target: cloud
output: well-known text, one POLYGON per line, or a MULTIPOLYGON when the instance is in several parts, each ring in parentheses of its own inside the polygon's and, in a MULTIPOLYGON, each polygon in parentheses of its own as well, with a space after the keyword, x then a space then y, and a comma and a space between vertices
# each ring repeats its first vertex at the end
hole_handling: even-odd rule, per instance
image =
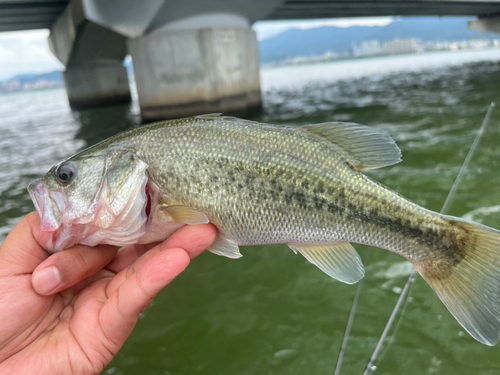
POLYGON ((52 54, 49 49, 47 39, 49 32, 48 30, 36 30, 32 31, 6 32, 0 34, 0 82, 18 74, 29 73, 42 73, 52 71, 57 69, 61 71, 64 67, 52 54))
POLYGON ((396 19, 393 17, 366 17, 362 18, 351 18, 311 20, 283 21, 258 21, 253 25, 253 29, 257 32, 257 36, 259 41, 277 36, 285 31, 293 28, 300 29, 308 29, 326 26, 344 27, 359 26, 384 26, 389 24, 396 19))

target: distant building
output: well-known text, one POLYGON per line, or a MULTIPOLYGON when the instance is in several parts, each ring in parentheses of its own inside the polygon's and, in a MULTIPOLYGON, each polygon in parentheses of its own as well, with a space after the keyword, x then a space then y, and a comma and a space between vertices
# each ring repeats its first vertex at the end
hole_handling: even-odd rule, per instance
POLYGON ((33 90, 51 88, 63 86, 63 84, 61 81, 52 79, 52 80, 47 79, 43 78, 32 78, 30 81, 22 83, 19 79, 11 79, 0 83, 0 93, 33 90))
POLYGON ((490 44, 490 41, 486 40, 470 40, 469 43, 470 48, 479 50, 482 49, 488 48, 490 44))
POLYGON ((378 40, 370 40, 366 41, 363 41, 360 46, 357 46, 355 42, 352 42, 353 55, 356 56, 370 56, 377 55, 382 53, 382 49, 380 44, 378 40))
POLYGON ((18 91, 22 89, 22 88, 21 84, 19 80, 10 80, 2 83, 2 91, 9 92, 14 91, 18 91))
POLYGON ((337 58, 342 57, 342 55, 334 52, 332 51, 326 51, 323 55, 303 56, 297 56, 283 61, 283 64, 288 65, 315 62, 322 62, 336 59, 337 58))
POLYGON ((420 52, 421 48, 415 39, 395 39, 392 41, 384 43, 383 50, 385 54, 398 54, 409 53, 420 52))
POLYGON ((37 89, 50 88, 55 87, 62 86, 61 82, 55 81, 50 81, 46 79, 39 79, 39 80, 32 82, 25 83, 23 87, 23 90, 30 90, 37 89))

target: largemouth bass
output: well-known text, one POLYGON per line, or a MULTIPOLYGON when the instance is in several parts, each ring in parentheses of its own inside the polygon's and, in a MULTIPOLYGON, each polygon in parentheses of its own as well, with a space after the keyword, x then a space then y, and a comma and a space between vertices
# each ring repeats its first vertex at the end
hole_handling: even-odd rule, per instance
POLYGON ((500 232, 482 225, 427 210, 368 178, 361 171, 395 164, 401 160, 401 152, 389 135, 378 129, 351 123, 328 123, 298 127, 276 126, 214 115, 206 115, 157 123, 126 131, 78 153, 53 167, 44 177, 29 185, 29 192, 42 219, 42 230, 52 232, 46 247, 54 253, 78 243, 92 246, 105 243, 120 246, 136 243, 149 243, 163 240, 183 225, 213 224, 219 229, 217 238, 209 251, 232 258, 240 258, 239 245, 271 244, 285 243, 330 276, 351 285, 364 277, 363 265, 351 242, 378 247, 397 253, 411 261, 463 327, 477 340, 488 345, 495 345, 500 336, 500 232))

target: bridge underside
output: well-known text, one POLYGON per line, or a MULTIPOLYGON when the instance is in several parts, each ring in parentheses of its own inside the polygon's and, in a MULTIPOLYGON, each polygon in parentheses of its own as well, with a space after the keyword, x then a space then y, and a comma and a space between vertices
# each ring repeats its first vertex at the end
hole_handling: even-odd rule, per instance
POLYGON ((341 0, 288 0, 268 17, 269 20, 275 20, 323 18, 394 16, 468 16, 491 17, 500 15, 500 2, 496 1, 421 1, 385 1, 341 0))
POLYGON ((9 31, 37 29, 49 29, 68 4, 69 0, 45 0, 33 1, 11 0, 0 0, 0 32, 9 31))
MULTIPOLYGON (((264 19, 269 20, 287 20, 298 19, 379 16, 462 16, 495 17, 500 15, 500 1, 457 1, 453 0, 445 1, 414 0, 410 1, 400 0, 387 1, 345 0, 286 0, 264 19)), ((68 0, 0 0, 0 32, 9 31, 50 28, 69 2, 68 0)), ((249 20, 253 22, 257 20, 249 20)))

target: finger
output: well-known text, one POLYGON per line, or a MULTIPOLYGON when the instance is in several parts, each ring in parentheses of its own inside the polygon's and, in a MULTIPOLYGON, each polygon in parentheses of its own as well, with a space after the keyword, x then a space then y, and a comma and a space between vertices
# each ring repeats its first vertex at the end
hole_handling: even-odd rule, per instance
POLYGON ((125 281, 128 276, 138 270, 151 258, 155 256, 160 252, 166 249, 176 247, 184 249, 192 259, 211 245, 215 238, 217 231, 215 227, 211 225, 200 225, 196 226, 185 226, 177 231, 163 243, 155 246, 126 268, 120 270, 108 267, 115 272, 121 271, 107 286, 106 294, 109 296, 125 281))
POLYGON ((117 273, 134 263, 138 259, 146 252, 154 247, 160 243, 156 242, 155 243, 145 244, 135 244, 126 246, 120 249, 114 259, 108 264, 107 268, 113 272, 117 273))
POLYGON ((171 248, 180 248, 185 249, 191 259, 193 259, 209 247, 214 241, 217 234, 217 228, 211 224, 203 224, 205 225, 187 226, 182 227, 166 240, 165 246, 171 248))
POLYGON ((177 248, 171 248, 158 252, 127 278, 120 286, 109 298, 104 305, 99 316, 100 324, 108 340, 120 347, 130 334, 137 321, 139 313, 143 311, 149 304, 160 290, 166 286, 186 268, 190 260, 188 255, 184 250, 177 248))
POLYGON ((51 295, 73 286, 104 268, 115 256, 118 250, 116 246, 104 245, 92 247, 81 245, 77 245, 66 250, 53 254, 40 264, 34 271, 32 277, 32 284, 35 291, 42 295, 51 295))
MULTIPOLYGON (((189 255, 192 260, 210 246, 215 239, 217 229, 211 224, 205 225, 189 226, 184 226, 177 231, 164 242, 166 247, 176 247, 184 249, 189 255)), ((146 252, 158 244, 154 244, 126 246, 119 251, 115 259, 109 264, 107 268, 117 273, 121 271, 135 262, 146 252)))
POLYGON ((168 248, 162 248, 162 244, 158 244, 151 249, 145 253, 138 259, 133 263, 126 267, 122 270, 116 274, 116 275, 108 284, 106 288, 106 296, 108 297, 112 295, 129 277, 137 272, 145 264, 151 259, 159 254, 163 250, 168 248))
POLYGON ((39 216, 36 212, 32 212, 23 218, 13 229, 0 247, 0 261, 4 266, 0 268, 9 275, 13 275, 31 273, 38 265, 41 262, 49 256, 41 244, 47 241, 49 234, 40 230, 40 220, 39 216))

